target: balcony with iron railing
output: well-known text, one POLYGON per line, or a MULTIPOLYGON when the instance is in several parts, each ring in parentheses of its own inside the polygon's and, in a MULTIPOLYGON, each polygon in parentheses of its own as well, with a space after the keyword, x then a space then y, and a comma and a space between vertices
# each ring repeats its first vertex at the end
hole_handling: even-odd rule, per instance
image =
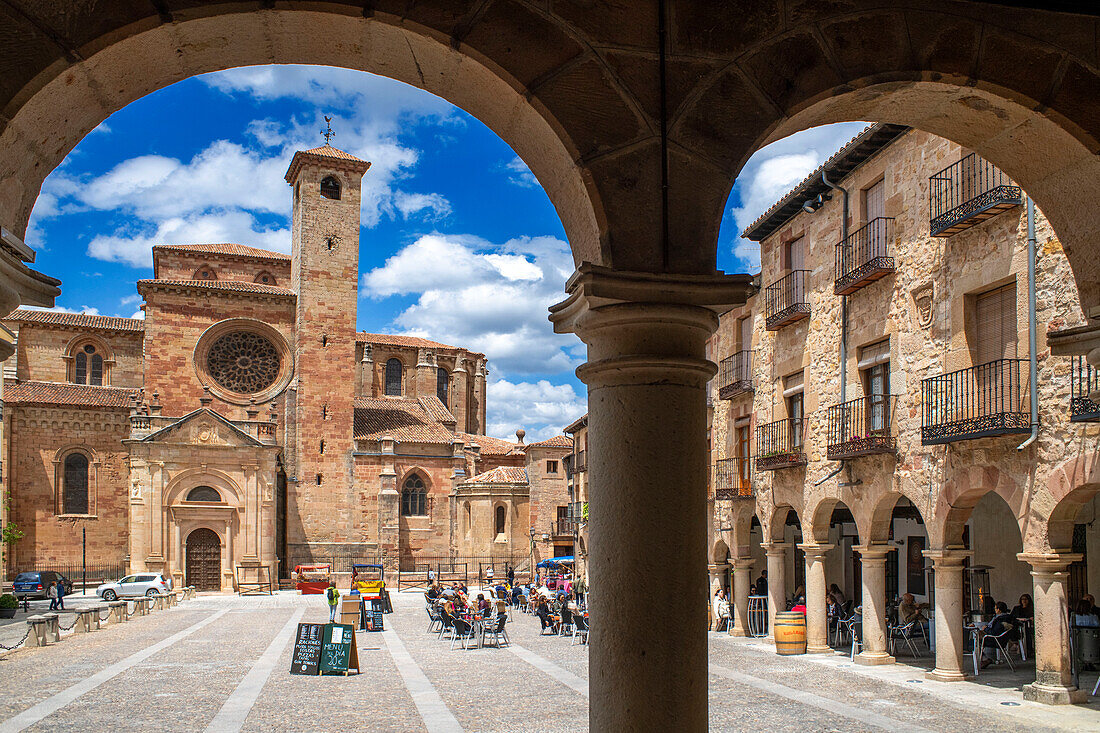
POLYGON ((587 459, 585 450, 575 452, 572 456, 573 458, 573 471, 576 473, 587 471, 587 459))
POLYGON ((1023 190, 1002 171, 975 153, 971 153, 952 165, 930 177, 930 232, 932 236, 947 237, 971 227, 1008 209, 1023 204, 1023 190))
POLYGON ((922 380, 922 445, 932 445, 1009 434, 1025 434, 1030 432, 1030 411, 1025 377, 1028 363, 1026 359, 1005 359, 990 362, 922 380))
POLYGON ((579 527, 579 520, 574 518, 564 518, 550 522, 550 534, 555 537, 569 536, 573 536, 579 527))
POLYGON ((810 270, 794 270, 784 277, 765 288, 765 326, 767 331, 774 331, 810 316, 811 310, 807 290, 807 282, 810 274, 810 270))
POLYGON ((890 244, 894 234, 894 218, 878 217, 853 232, 843 241, 836 246, 834 292, 838 295, 848 295, 895 271, 895 261, 891 254, 890 244))
POLYGON ((792 419, 788 418, 759 426, 757 430, 757 443, 756 470, 767 471, 807 465, 804 441, 807 422, 805 418, 792 419))
POLYGON ((738 457, 734 458, 717 460, 715 466, 715 496, 716 500, 750 499, 755 497, 752 461, 752 457, 738 457))
POLYGON ((1071 422, 1100 422, 1100 402, 1096 400, 1100 395, 1100 370, 1093 369, 1087 362, 1085 356, 1074 356, 1071 369, 1071 422))
POLYGON ((879 453, 894 453, 896 449, 896 435, 894 420, 897 396, 889 395, 871 395, 828 407, 828 432, 827 455, 829 460, 842 460, 879 453))
POLYGON ((753 352, 749 350, 742 350, 720 361, 718 367, 719 399, 730 399, 741 394, 753 392, 752 372, 753 352))

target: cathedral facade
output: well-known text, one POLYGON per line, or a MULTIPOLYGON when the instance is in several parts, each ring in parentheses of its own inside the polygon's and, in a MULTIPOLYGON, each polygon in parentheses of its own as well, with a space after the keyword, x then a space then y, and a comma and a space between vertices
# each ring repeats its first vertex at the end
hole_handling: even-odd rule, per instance
POLYGON ((82 531, 86 532, 88 564, 125 563, 131 571, 156 571, 203 589, 230 589, 240 582, 288 576, 297 563, 332 562, 341 573, 351 561, 384 561, 391 569, 423 559, 475 555, 516 558, 528 553, 531 506, 565 503, 565 477, 556 467, 570 445, 563 437, 529 445, 485 436, 487 362, 483 354, 415 337, 356 332, 361 180, 370 164, 327 145, 296 153, 285 177, 294 195, 291 255, 234 244, 164 245, 153 248, 153 278, 136 283, 146 318, 131 319, 17 309, 3 321, 16 336, 15 357, 5 364, 3 483, 8 496, 3 518, 24 533, 6 555, 6 573, 80 559, 82 531))

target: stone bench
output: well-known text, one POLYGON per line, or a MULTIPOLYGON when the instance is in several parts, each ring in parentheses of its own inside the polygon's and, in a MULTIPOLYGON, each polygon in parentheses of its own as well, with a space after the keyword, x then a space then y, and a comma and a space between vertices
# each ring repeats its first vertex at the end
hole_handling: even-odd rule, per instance
POLYGON ((120 623, 128 621, 129 617, 127 600, 117 600, 108 602, 112 623, 120 623))
POLYGON ((74 629, 75 633, 89 633, 100 629, 99 607, 89 607, 75 610, 76 618, 74 629))

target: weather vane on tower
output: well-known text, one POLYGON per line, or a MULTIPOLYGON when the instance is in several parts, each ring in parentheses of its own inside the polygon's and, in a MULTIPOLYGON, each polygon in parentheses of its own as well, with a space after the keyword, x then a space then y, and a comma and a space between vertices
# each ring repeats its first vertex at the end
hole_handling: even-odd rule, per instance
POLYGON ((335 134, 331 128, 331 116, 323 116, 326 123, 326 130, 321 131, 321 135, 325 138, 326 145, 330 144, 330 140, 335 134))

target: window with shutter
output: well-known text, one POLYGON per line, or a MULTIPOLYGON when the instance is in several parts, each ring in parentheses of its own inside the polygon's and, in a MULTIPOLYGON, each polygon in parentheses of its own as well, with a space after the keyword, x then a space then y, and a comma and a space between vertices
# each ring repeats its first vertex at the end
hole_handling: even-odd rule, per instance
POLYGON ((885 181, 882 179, 865 190, 865 207, 866 221, 869 222, 876 218, 885 217, 885 181))
POLYGON ((975 365, 985 364, 992 361, 1017 358, 1016 284, 1012 283, 980 295, 976 299, 974 312, 975 316, 974 330, 976 341, 973 351, 975 365))
POLYGON ((787 249, 787 263, 789 271, 805 270, 805 255, 804 238, 800 237, 786 245, 787 249))
POLYGON ((740 341, 740 350, 752 350, 752 316, 743 318, 739 321, 740 341))

